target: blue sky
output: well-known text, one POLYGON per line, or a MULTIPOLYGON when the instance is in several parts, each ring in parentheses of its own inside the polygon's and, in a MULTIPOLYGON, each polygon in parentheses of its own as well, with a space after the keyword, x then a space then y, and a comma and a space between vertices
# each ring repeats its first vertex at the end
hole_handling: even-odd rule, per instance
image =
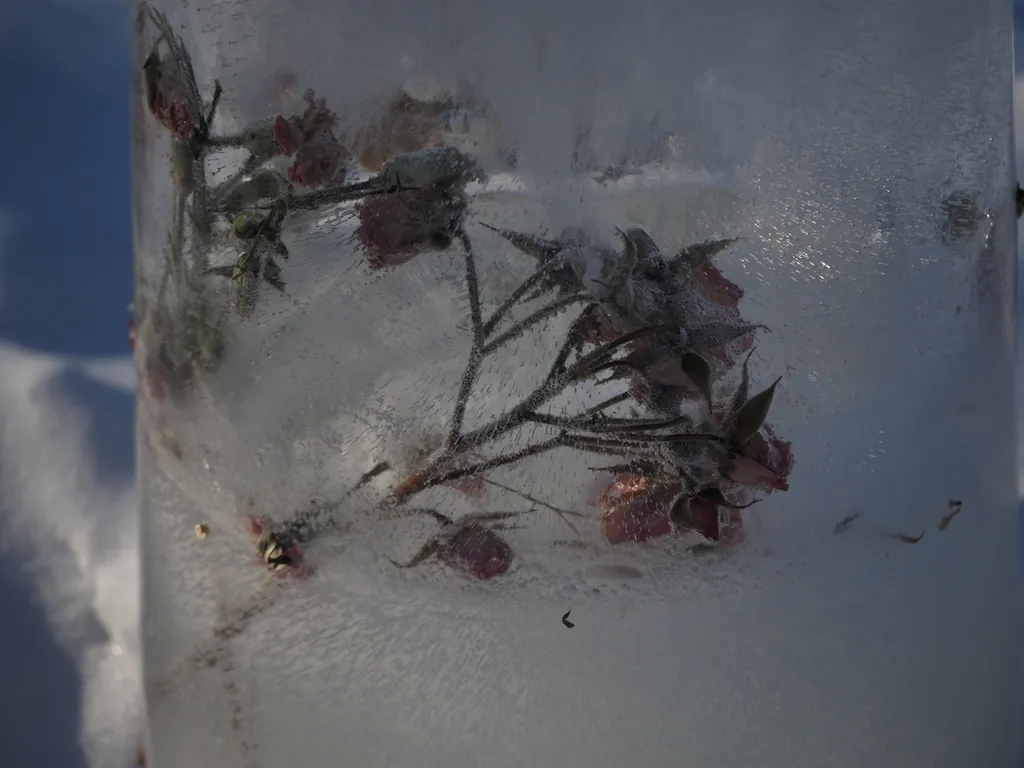
MULTIPOLYGON (((5 153, 5 173, 0 176, 0 340, 41 352, 79 357, 126 355, 126 308, 131 299, 131 255, 129 163, 129 17, 119 3, 36 0, 0 10, 0 100, 19 109, 19 117, 5 119, 0 127, 5 153)), ((0 697, 0 723, 5 755, 14 756, 18 765, 75 768, 86 764, 77 742, 80 680, 73 661, 51 636, 36 588, 21 567, 18 543, 0 551, 0 615, 5 616, 4 648, 0 655, 0 678, 12 696, 0 697)), ((101 470, 119 475, 132 472, 131 398, 68 374, 59 385, 86 409, 102 416, 91 432, 102 452, 101 470)), ((1024 4, 1018 3, 1013 11, 1016 28, 1024 30, 1024 4)))
MULTIPOLYGON (((42 352, 66 355, 105 356, 126 354, 126 322, 132 284, 130 214, 128 15, 120 4, 36 2, 0 12, 0 102, 18 107, 20 116, 4 120, 0 131, 6 148, 5 173, 0 174, 0 291, 0 339, 42 352)), ((49 629, 37 589, 21 567, 21 546, 13 541, 0 554, 0 614, 5 617, 4 647, 0 655, 0 675, 12 695, 0 697, 0 729, 6 752, 18 765, 75 768, 87 764, 78 743, 81 681, 73 659, 59 645, 49 629)), ((90 412, 103 415, 94 430, 110 472, 132 472, 131 397, 69 374, 57 385, 90 412)))

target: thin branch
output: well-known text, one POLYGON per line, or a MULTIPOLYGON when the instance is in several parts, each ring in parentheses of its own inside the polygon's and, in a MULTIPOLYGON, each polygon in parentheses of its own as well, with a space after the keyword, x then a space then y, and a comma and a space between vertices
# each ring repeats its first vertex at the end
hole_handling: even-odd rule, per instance
POLYGON ((498 467, 514 463, 569 444, 565 436, 559 436, 510 454, 494 458, 462 468, 439 472, 432 465, 414 474, 394 489, 391 495, 392 500, 399 502, 426 489, 447 484, 466 477, 478 475, 498 467))
POLYGON ((564 372, 564 366, 569 357, 582 339, 581 332, 584 326, 591 321, 594 313, 600 309, 599 304, 593 303, 585 307, 581 313, 571 324, 564 341, 550 369, 545 381, 550 382, 557 376, 564 372))
POLYGON ((615 433, 653 431, 670 428, 693 422, 689 416, 680 416, 669 419, 597 419, 593 417, 587 418, 586 414, 572 417, 560 417, 548 414, 534 413, 529 415, 526 419, 528 421, 566 429, 578 429, 598 433, 615 433))
POLYGON ((511 341, 523 335, 534 326, 545 321, 558 314, 573 304, 590 301, 590 297, 583 294, 578 294, 559 299, 533 313, 528 317, 512 326, 509 330, 488 344, 483 349, 483 354, 488 355, 507 344, 511 341))
POLYGON ((610 398, 585 411, 583 415, 599 414, 608 408, 628 400, 633 396, 627 391, 610 398))
POLYGON ((467 292, 469 296, 471 317, 473 330, 473 344, 468 363, 462 377, 453 413, 450 430, 446 442, 446 447, 450 450, 455 447, 460 437, 468 401, 478 376, 483 357, 484 331, 479 291, 479 285, 472 247, 467 235, 460 231, 459 236, 465 255, 467 292))
POLYGON ((553 512, 575 533, 579 536, 580 532, 573 523, 569 520, 569 516, 584 517, 584 514, 570 510, 561 509, 543 501, 527 493, 515 489, 484 477, 480 479, 486 483, 519 496, 524 499, 540 506, 548 509, 553 512))
POLYGON ((493 333, 504 318, 523 298, 526 294, 543 281, 549 272, 549 267, 542 266, 529 277, 497 308, 492 316, 484 325, 484 334, 486 338, 493 333))
POLYGON ((680 328, 668 325, 654 325, 645 327, 623 335, 601 347, 580 359, 566 374, 570 381, 589 377, 593 369, 602 364, 616 351, 622 347, 651 335, 672 333, 677 335, 680 328))

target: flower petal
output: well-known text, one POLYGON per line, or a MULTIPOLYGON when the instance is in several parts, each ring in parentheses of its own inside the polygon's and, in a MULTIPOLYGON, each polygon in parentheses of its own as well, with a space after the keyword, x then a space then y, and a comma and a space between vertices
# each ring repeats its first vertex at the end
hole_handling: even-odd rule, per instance
POLYGON ((729 479, 742 485, 759 485, 779 490, 788 490, 788 483, 770 468, 747 456, 738 456, 733 459, 727 474, 729 479))

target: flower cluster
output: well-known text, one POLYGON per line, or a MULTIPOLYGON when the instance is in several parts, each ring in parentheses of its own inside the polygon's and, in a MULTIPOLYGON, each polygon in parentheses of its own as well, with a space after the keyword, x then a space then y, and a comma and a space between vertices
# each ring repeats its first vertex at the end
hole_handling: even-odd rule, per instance
MULTIPOLYGON (((204 282, 212 274, 237 283, 234 311, 243 319, 251 315, 261 282, 286 291, 277 258, 288 259, 288 222, 294 212, 347 205, 358 224, 353 237, 371 270, 399 267, 420 255, 462 245, 473 342, 445 438, 425 451, 392 486, 383 506, 394 509, 428 488, 445 486, 484 505, 489 472, 561 448, 613 458, 617 463, 600 469, 603 484, 589 517, 610 545, 644 542, 671 535, 694 534, 725 546, 743 540, 743 510, 770 493, 787 490, 793 463, 792 449, 767 422, 778 381, 751 395, 750 366, 754 334, 764 327, 744 321, 739 309, 744 293, 712 261, 737 241, 720 238, 665 252, 641 227, 619 230, 611 242, 582 227, 568 227, 554 239, 486 226, 532 262, 532 274, 485 318, 474 249, 467 229, 472 183, 487 178, 476 160, 455 147, 437 143, 437 116, 455 104, 417 102, 404 93, 370 129, 349 139, 361 143, 354 154, 337 136, 338 117, 312 89, 305 91, 303 113, 268 117, 229 137, 211 131, 221 91, 218 83, 209 106, 203 105, 188 56, 163 15, 152 12, 160 36, 142 67, 146 104, 156 120, 170 131, 177 161, 175 221, 168 262, 179 307, 158 294, 155 311, 140 319, 138 354, 143 395, 154 400, 183 398, 195 376, 212 373, 224 353, 226 312, 204 282), (568 310, 576 313, 542 384, 488 424, 467 431, 462 423, 485 357, 505 353, 513 341, 543 328, 550 319, 568 310), (567 390, 621 382, 621 393, 575 417, 551 414, 544 408, 567 390), (206 157, 229 146, 249 152, 238 173, 210 189, 205 188, 206 157), (234 243, 238 254, 233 263, 210 266, 208 256, 214 237, 234 243), (375 173, 368 181, 345 183, 354 157, 373 156, 375 173), (499 439, 517 435, 524 447, 507 455, 494 454, 499 439), (283 156, 292 159, 285 178, 272 161, 283 156), (536 443, 531 435, 548 431, 548 438, 536 443)), ((481 513, 456 520, 428 509, 441 528, 403 568, 433 559, 482 579, 509 572, 514 549, 499 532, 516 513, 481 513)), ((274 571, 289 572, 301 558, 301 544, 331 527, 330 511, 318 506, 286 521, 259 521, 258 554, 274 571)), ((554 510, 578 534, 571 517, 588 515, 559 509, 517 491, 534 506, 554 510)), ((363 478, 384 472, 384 463, 363 478)))
POLYGON ((304 93, 306 108, 302 115, 288 118, 278 114, 273 124, 273 135, 281 153, 295 158, 288 171, 288 177, 293 183, 305 187, 316 187, 344 181, 351 155, 335 135, 333 129, 337 122, 337 115, 327 108, 325 99, 317 97, 311 88, 304 93))

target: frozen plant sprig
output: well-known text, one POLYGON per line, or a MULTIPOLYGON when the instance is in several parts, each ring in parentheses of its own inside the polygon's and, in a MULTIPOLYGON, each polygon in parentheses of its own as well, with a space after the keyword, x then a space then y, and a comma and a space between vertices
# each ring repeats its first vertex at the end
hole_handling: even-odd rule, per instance
MULTIPOLYGON (((694 350, 713 351, 758 328, 751 325, 702 324, 687 329, 688 289, 674 282, 673 268, 693 266, 681 258, 657 271, 659 253, 642 229, 621 234, 624 248, 618 256, 601 247, 593 248, 602 264, 602 275, 608 278, 595 288, 587 283, 583 249, 590 244, 585 235, 575 232, 561 244, 548 243, 524 234, 498 232, 517 245, 526 243, 542 256, 540 267, 485 321, 481 311, 475 256, 467 234, 460 234, 466 261, 465 275, 473 333, 472 348, 455 403, 447 444, 434 460, 398 484, 392 491, 391 501, 400 502, 425 489, 504 466, 562 447, 604 454, 661 460, 682 450, 679 446, 727 445, 731 437, 722 430, 703 431, 679 410, 688 388, 693 388, 711 407, 712 365, 694 350), (569 328, 547 378, 534 392, 488 424, 468 432, 462 428, 466 407, 484 358, 576 302, 586 306, 569 328), (653 364, 663 367, 673 352, 679 357, 680 378, 662 385, 683 390, 673 414, 651 418, 611 419, 596 411, 565 418, 544 413, 541 408, 570 387, 592 382, 597 374, 622 366, 642 381, 652 377, 653 364), (454 469, 443 470, 460 452, 482 448, 528 423, 546 424, 560 430, 555 436, 515 452, 454 469), (561 295, 491 340, 514 305, 532 292, 538 298, 553 290, 561 295), (662 297, 642 305, 634 300, 636 281, 654 282, 662 297), (605 343, 595 344, 594 339, 618 333, 605 343), (596 348, 585 354, 581 351, 588 343, 596 348), (651 357, 652 350, 660 350, 661 356, 651 357), (616 356, 627 349, 626 357, 616 356)), ((686 249, 684 258, 698 249, 686 249)))
MULTIPOLYGON (((361 183, 345 183, 350 154, 333 133, 336 118, 324 101, 308 90, 302 115, 266 117, 227 137, 211 130, 223 91, 217 82, 210 104, 204 108, 187 51, 161 14, 146 10, 159 35, 144 65, 147 106, 171 134, 176 203, 166 281, 176 283, 176 291, 219 311, 219 295, 200 280, 210 275, 235 281, 235 310, 244 317, 252 313, 261 281, 286 290, 278 259, 289 258, 283 239, 286 220, 293 214, 354 202, 360 225, 357 234, 371 268, 397 267, 425 250, 442 250, 457 242, 463 251, 473 339, 444 442, 426 462, 395 482, 387 503, 394 506, 429 488, 484 476, 489 472, 561 447, 615 457, 618 475, 631 472, 653 487, 668 484, 692 506, 706 503, 733 510, 748 502, 729 498, 729 483, 783 488, 787 471, 777 459, 779 442, 764 427, 744 441, 716 410, 715 386, 761 326, 742 322, 736 307, 744 292, 723 277, 711 259, 737 241, 729 238, 691 245, 668 258, 642 228, 619 231, 620 246, 604 244, 583 228, 569 228, 554 240, 503 230, 494 231, 537 262, 535 272, 500 303, 490 317, 484 317, 475 254, 465 227, 468 181, 484 177, 474 161, 452 147, 435 147, 401 154, 383 162, 376 177, 361 183), (486 358, 503 354, 512 342, 542 328, 556 315, 578 311, 541 385, 492 422, 470 430, 465 427, 466 410, 486 358), (599 406, 575 415, 551 415, 544 407, 570 389, 617 381, 624 380, 627 389, 599 406), (239 172, 211 190, 205 184, 206 159, 229 147, 246 150, 239 172), (529 424, 545 427, 549 436, 510 454, 487 456, 495 443, 529 424), (209 265, 206 257, 220 229, 237 243, 237 257, 229 264, 209 265), (269 161, 286 155, 293 163, 284 176, 269 161), (633 417, 608 416, 608 408, 629 405, 633 417), (537 300, 542 304, 523 317, 512 317, 537 300), (709 416, 702 420, 691 414, 694 404, 709 416)), ((204 348, 224 354, 223 319, 206 324, 205 342, 188 341, 186 358, 204 348)), ((304 525, 298 516, 280 526, 284 542, 308 541, 322 525, 304 525)), ((710 529, 686 517, 679 502, 671 522, 703 532, 710 529)), ((168 337, 177 323, 214 314, 205 310, 162 322, 168 337)))
MULTIPOLYGON (((462 189, 469 179, 482 177, 474 161, 451 147, 438 147, 389 158, 375 177, 360 183, 345 183, 350 154, 333 133, 336 117, 311 90, 305 93, 306 109, 302 114, 256 120, 234 135, 219 135, 213 128, 224 90, 217 80, 209 104, 203 103, 190 54, 164 14, 142 2, 139 9, 140 33, 148 26, 156 30, 150 50, 141 67, 142 95, 149 112, 170 134, 171 173, 174 189, 172 220, 166 259, 155 296, 139 299, 136 332, 141 340, 143 391, 159 396, 169 391, 186 393, 197 372, 216 369, 228 346, 226 310, 230 307, 243 319, 252 315, 263 282, 282 292, 287 288, 278 259, 289 258, 282 234, 291 215, 375 198, 396 202, 404 213, 415 211, 421 220, 411 236, 407 226, 399 226, 400 246, 447 248, 467 209, 462 189), (237 173, 211 189, 207 183, 207 165, 213 155, 233 147, 247 152, 237 173), (231 262, 211 265, 209 255, 224 238, 236 254, 231 262), (227 304, 216 286, 207 286, 209 278, 227 278, 233 282, 233 299, 227 304), (293 158, 286 178, 268 163, 281 155, 293 158)), ((386 267, 388 258, 372 252, 381 242, 380 232, 402 218, 378 216, 384 206, 365 204, 355 214, 371 221, 358 231, 370 255, 386 267)))

